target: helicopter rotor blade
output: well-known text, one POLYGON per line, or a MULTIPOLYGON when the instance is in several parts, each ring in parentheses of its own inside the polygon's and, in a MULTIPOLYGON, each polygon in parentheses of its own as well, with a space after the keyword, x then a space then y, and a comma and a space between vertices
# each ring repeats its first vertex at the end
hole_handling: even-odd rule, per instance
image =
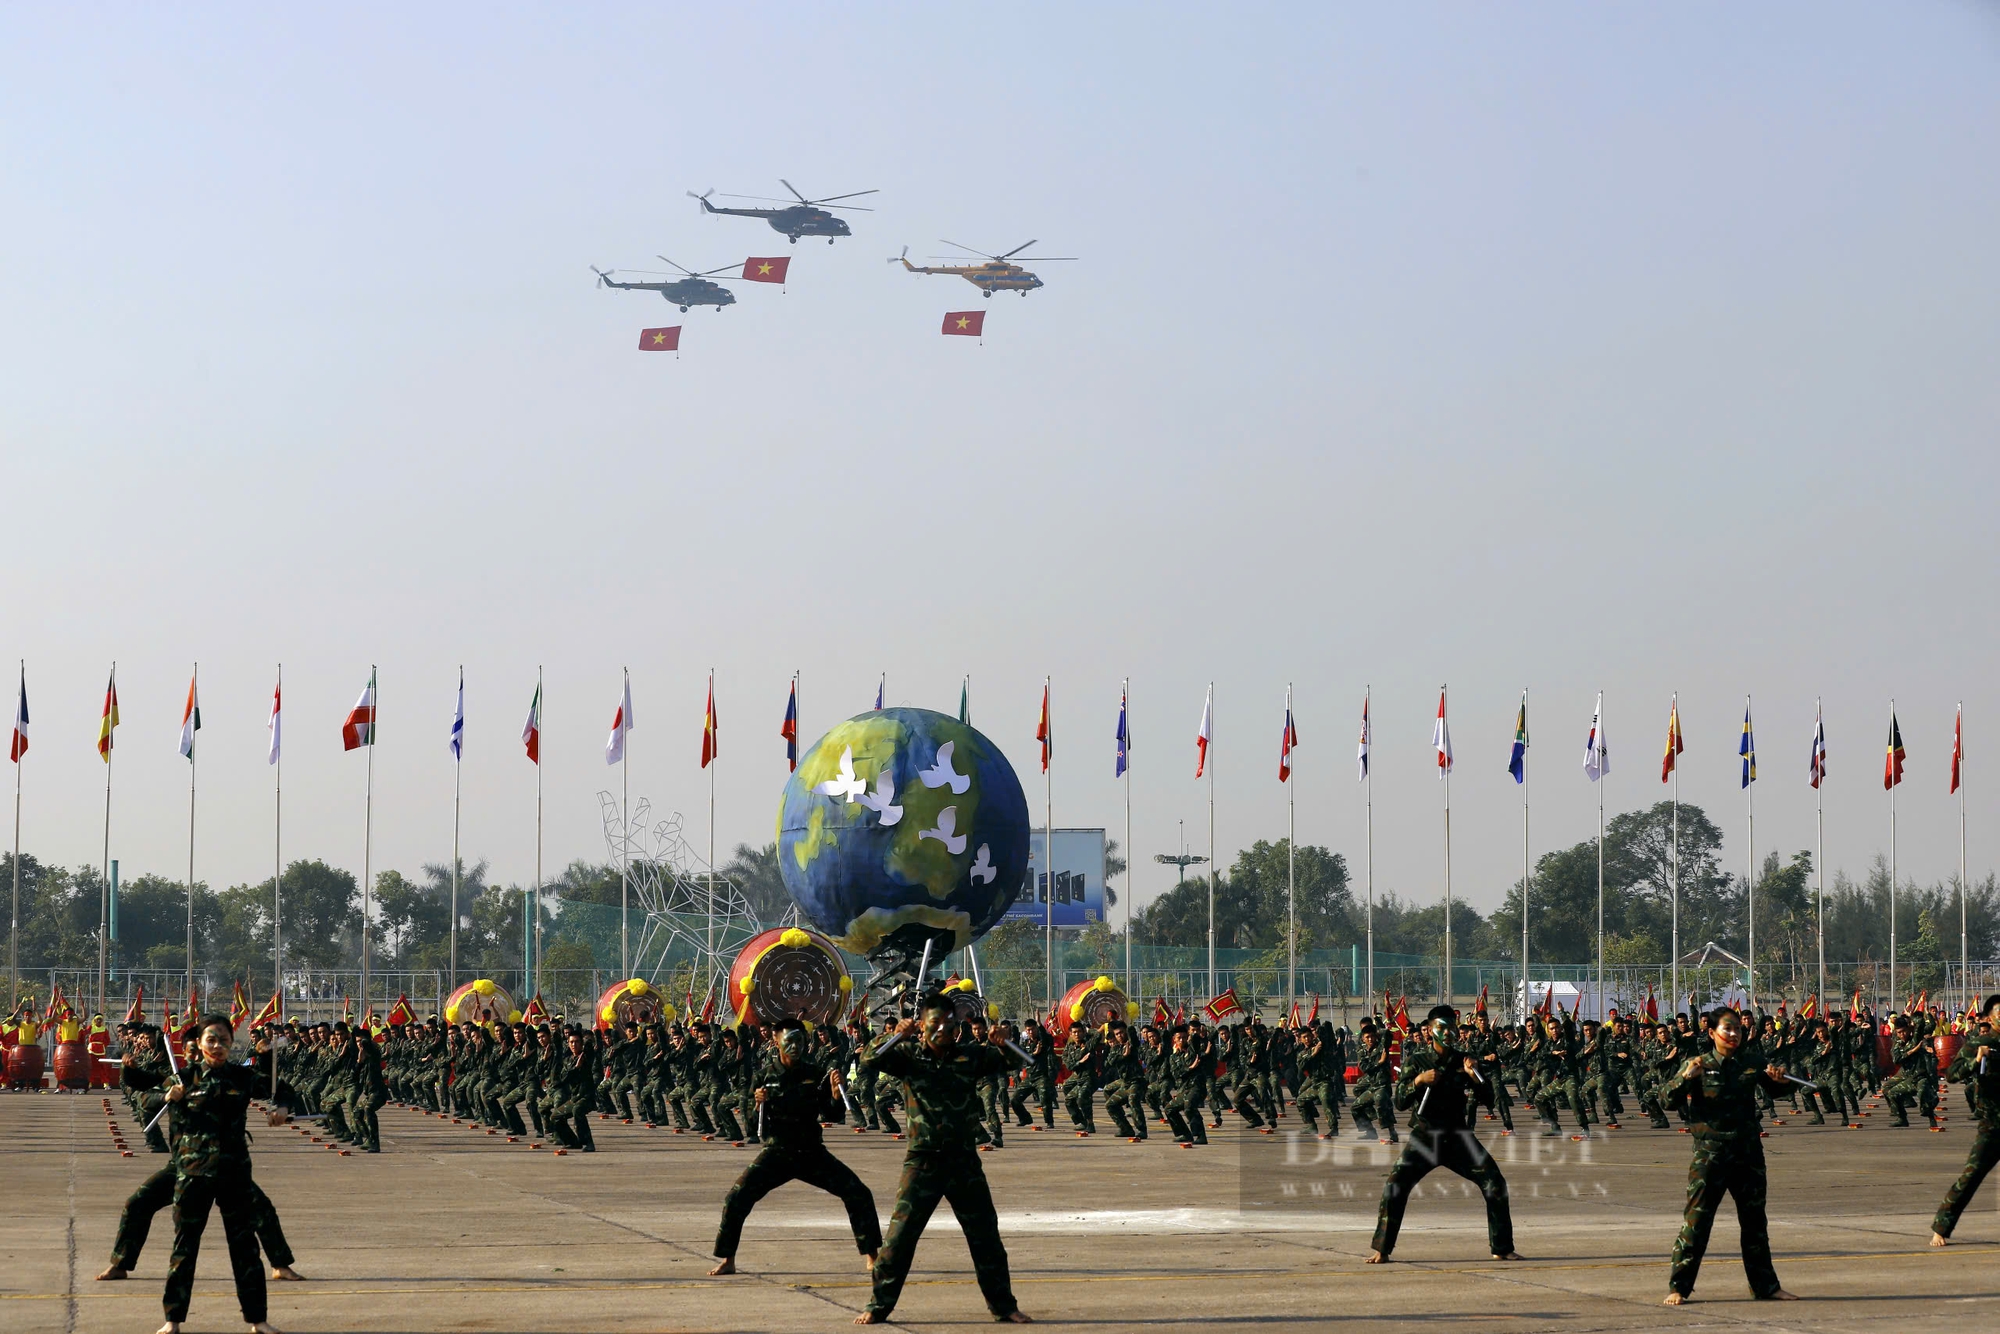
POLYGON ((990 254, 945 238, 940 238, 943 244, 949 244, 973 254, 989 259, 997 260, 1004 257, 990 254))
POLYGON ((663 255, 658 255, 657 257, 668 263, 681 272, 690 276, 695 276, 693 271, 686 268, 678 263, 663 255))
POLYGON ((839 211, 877 211, 870 207, 835 204, 829 205, 815 201, 812 206, 822 208, 839 211))
POLYGON ((1037 242, 1031 239, 1030 241, 1021 245, 1010 251, 995 257, 1004 260, 1019 254, 1027 249, 1037 242))
POLYGON ((855 192, 813 200, 807 202, 822 205, 849 198, 859 197, 880 192, 878 188, 855 192))
POLYGON ((1080 257, 1051 257, 1029 256, 1016 256, 1018 262, 1067 262, 1076 261, 1080 257))
POLYGON ((790 182, 780 178, 782 183, 791 193, 796 198, 799 203, 806 204, 810 204, 814 201, 809 200, 794 187, 790 182))

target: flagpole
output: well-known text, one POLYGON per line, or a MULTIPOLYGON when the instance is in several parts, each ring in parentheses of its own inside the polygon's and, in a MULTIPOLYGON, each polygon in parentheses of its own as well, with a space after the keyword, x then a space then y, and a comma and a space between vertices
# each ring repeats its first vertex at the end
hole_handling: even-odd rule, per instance
MULTIPOLYGON (((619 725, 628 735, 620 737, 621 798, 621 831, 620 854, 621 888, 621 978, 630 978, 629 955, 629 734, 631 719, 621 715, 619 725)), ((629 667, 623 669, 624 681, 624 693, 621 699, 621 710, 624 698, 629 698, 629 667)))
MULTIPOLYGON (((1373 770, 1371 753, 1367 767, 1364 805, 1365 823, 1366 965, 1366 986, 1364 994, 1372 1005, 1374 966, 1374 950, 1372 876, 1372 788, 1373 770)), ((1372 730, 1372 683, 1364 686, 1364 731, 1372 730)), ((1372 748, 1372 735, 1369 739, 1372 748)))
POLYGON ((1045 824, 1044 837, 1043 896, 1045 908, 1045 986, 1050 1007, 1055 1005, 1052 920, 1055 885, 1052 814, 1052 708, 1050 704, 1051 678, 1045 674, 1043 764, 1045 784, 1045 824))
MULTIPOLYGON (((187 993, 191 1002, 194 995, 194 929, 196 778, 196 751, 190 734, 190 745, 188 755, 190 765, 189 814, 189 867, 187 887, 186 949, 187 993)), ((189 705, 192 710, 198 710, 198 662, 192 674, 189 705)), ((102 992, 100 992, 100 1008, 102 1004, 102 992)))
MULTIPOLYGON (((111 723, 115 693, 115 660, 111 670, 104 715, 103 754, 106 768, 105 805, 100 912, 97 988, 100 1006, 105 995, 108 954, 108 928, 110 879, 108 850, 111 806, 112 765, 115 748, 115 724, 111 723)), ((18 854, 16 862, 18 878, 18 854)))
MULTIPOLYGON (((1897 985, 1897 923, 1896 919, 1897 891, 1896 803, 1895 798, 1897 784, 1893 780, 1887 784, 1889 789, 1890 839, 1889 872, 1890 946, 1888 1003, 1893 1008, 1897 985)), ((1891 699, 1892 722, 1891 745, 1898 730, 1896 722, 1895 699, 1891 699)), ((1891 751, 1889 763, 1890 771, 1893 775, 1894 757, 1891 751)))
MULTIPOLYGON (((274 769, 274 878, 273 927, 274 989, 278 997, 280 1018, 284 1006, 282 972, 282 907, 281 888, 282 864, 282 666, 280 662, 275 699, 272 761, 274 769)), ((275 1077, 277 1059, 273 1053, 273 1068, 275 1077)))
POLYGON ((716 964, 714 952, 716 771, 719 766, 719 747, 714 725, 714 668, 709 671, 708 694, 708 716, 703 724, 709 731, 710 762, 708 766, 711 778, 708 827, 708 891, 706 909, 706 944, 711 986, 716 972, 716 964))
MULTIPOLYGON (((1118 695, 1126 711, 1126 735, 1124 741, 1126 768, 1126 995, 1138 997, 1138 988, 1132 987, 1132 888, 1133 868, 1138 865, 1138 854, 1132 853, 1132 678, 1128 675, 1118 695)), ((1958 817, 1958 860, 1963 863, 1966 843, 1964 836, 1964 798, 1957 798, 1961 813, 1958 817)))
MULTIPOLYGON (((1523 1024, 1527 1022, 1527 1008, 1529 992, 1530 937, 1529 920, 1531 879, 1530 852, 1530 810, 1526 759, 1523 751, 1520 781, 1522 800, 1522 840, 1523 874, 1521 884, 1521 916, 1522 938, 1521 944, 1523 1024)), ((1521 707, 1524 718, 1526 692, 1524 688, 1521 707)))
MULTIPOLYGON (((1747 956, 1748 972, 1748 1009, 1754 1013, 1757 1007, 1755 932, 1755 896, 1757 873, 1754 842, 1754 731, 1746 731, 1751 748, 1744 761, 1746 765, 1744 788, 1746 803, 1746 854, 1747 862, 1746 895, 1748 934, 1747 956)), ((1751 695, 1746 694, 1746 729, 1751 728, 1750 715, 1751 695)))
MULTIPOLYGON (((451 915, 448 956, 448 995, 457 991, 460 873, 462 770, 462 736, 459 719, 455 715, 453 740, 454 760, 454 807, 451 894, 451 915)), ((459 707, 462 711, 463 681, 463 668, 460 664, 459 707)))
POLYGON ((1599 770, 1596 786, 1599 794, 1598 810, 1599 818, 1597 873, 1597 999, 1600 1019, 1609 1018, 1605 1004, 1604 979, 1604 854, 1605 820, 1604 781, 1608 776, 1608 745, 1605 740, 1604 725, 1602 714, 1602 692, 1600 692, 1597 713, 1598 734, 1594 746, 1604 747, 1600 756, 1595 756, 1599 770))
MULTIPOLYGON (((1448 1005, 1452 987, 1451 874, 1451 851, 1449 789, 1450 766, 1446 764, 1442 772, 1444 849, 1445 875, 1444 898, 1443 972, 1441 1002, 1448 1005)), ((1448 734, 1448 719, 1443 715, 1445 687, 1441 686, 1441 717, 1448 734)))
POLYGON ((365 1017, 368 1003, 370 966, 370 916, 372 904, 372 782, 373 758, 379 725, 379 699, 378 666, 371 663, 371 686, 375 687, 368 723, 367 765, 364 810, 364 870, 362 890, 361 953, 360 989, 361 993, 361 1013, 365 1017))
MULTIPOLYGON (((10 1002, 10 1014, 19 1010, 19 970, 18 947, 20 880, 21 783, 21 765, 26 753, 24 749, 15 757, 17 782, 14 819, 12 911, 9 944, 11 989, 10 1002)), ((20 699, 25 700, 25 659, 21 663, 20 699)), ((1963 844, 1961 816, 1961 850, 1963 844)))
POLYGON ((1968 892, 1966 850, 1964 769, 1962 741, 1962 703, 1961 699, 1955 724, 1954 755, 1955 775, 1959 798, 1959 863, 1961 926, 1961 986, 1960 1009, 1968 1008, 1974 999, 1969 973, 1969 953, 1967 923, 1967 900, 1968 892))
POLYGON ((1287 953, 1288 957, 1287 1000, 1288 1007, 1296 1007, 1296 935, 1295 894, 1296 811, 1295 780, 1289 769, 1295 761, 1290 757, 1291 707, 1292 686, 1288 682, 1285 715, 1286 719, 1288 826, 1287 953))
POLYGON ((543 926, 540 913, 540 900, 544 885, 544 840, 542 763, 540 757, 543 730, 542 719, 545 704, 543 693, 543 668, 538 664, 537 689, 537 749, 536 772, 537 777, 536 808, 536 869, 535 890, 531 906, 533 917, 533 953, 532 994, 538 996, 541 979, 543 948, 543 926))
POLYGON ((1670 734, 1668 742, 1669 754, 1674 756, 1674 787, 1671 838, 1671 973, 1673 992, 1672 1004, 1677 1007, 1680 1002, 1680 958, 1678 926, 1678 903, 1680 880, 1680 867, 1678 843, 1678 809, 1680 802, 1680 767, 1678 762, 1676 744, 1678 739, 1677 692, 1670 703, 1670 734))
POLYGON ((1208 805, 1210 882, 1208 901, 1207 961, 1208 967, 1208 989, 1211 997, 1217 996, 1216 979, 1215 898, 1217 881, 1215 827, 1215 761, 1212 752, 1215 745, 1212 712, 1213 681, 1209 685, 1209 711, 1210 733, 1207 751, 1204 756, 1209 782, 1209 801, 1208 805))
POLYGON ((1823 780, 1818 774, 1820 739, 1823 729, 1822 700, 1816 698, 1815 771, 1815 822, 1816 826, 1815 857, 1818 890, 1816 907, 1817 959, 1818 977, 1816 994, 1821 998, 1821 1007, 1825 1006, 1826 985, 1824 931, 1824 903, 1825 887, 1823 841, 1823 780))

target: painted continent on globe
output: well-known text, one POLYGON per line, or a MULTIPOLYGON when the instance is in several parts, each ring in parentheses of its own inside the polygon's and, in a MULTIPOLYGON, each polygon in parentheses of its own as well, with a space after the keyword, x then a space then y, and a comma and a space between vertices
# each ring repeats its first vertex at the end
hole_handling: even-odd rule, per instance
POLYGON ((948 715, 923 709, 891 708, 861 714, 835 726, 803 756, 786 786, 777 821, 778 862, 787 889, 812 923, 853 954, 869 955, 893 936, 910 943, 929 933, 950 935, 940 952, 966 947, 997 923, 1019 891, 1028 860, 1028 811, 1022 788, 1008 760, 986 736, 948 715))

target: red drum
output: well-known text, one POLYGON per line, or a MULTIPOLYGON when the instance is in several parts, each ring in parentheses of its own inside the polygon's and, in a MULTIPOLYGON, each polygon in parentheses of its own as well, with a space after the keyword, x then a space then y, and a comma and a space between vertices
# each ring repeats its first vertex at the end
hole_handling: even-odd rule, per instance
POLYGON ((80 1039, 57 1043, 54 1058, 54 1070, 56 1083, 59 1088, 74 1089, 86 1089, 89 1085, 93 1058, 86 1043, 80 1039))
POLYGON ((15 1088, 42 1088, 44 1071, 44 1052, 39 1044, 16 1044, 7 1051, 6 1070, 6 1083, 15 1088))
POLYGON ((1939 1072, 1941 1076, 1949 1067, 1963 1043, 1963 1035, 1956 1033, 1941 1033, 1934 1036, 1935 1051, 1939 1072))

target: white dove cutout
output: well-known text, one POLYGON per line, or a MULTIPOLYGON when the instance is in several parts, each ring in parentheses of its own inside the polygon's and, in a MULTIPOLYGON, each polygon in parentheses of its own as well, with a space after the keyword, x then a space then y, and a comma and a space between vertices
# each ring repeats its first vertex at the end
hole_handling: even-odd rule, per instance
POLYGON ((935 839, 943 843, 948 853, 955 856, 963 852, 968 841, 966 836, 955 834, 956 806, 948 806, 938 813, 936 829, 919 831, 919 841, 926 838, 935 839))
POLYGON ((897 824, 903 813, 903 806, 894 804, 895 790, 893 776, 890 767, 885 767, 878 774, 873 794, 864 790, 858 799, 861 804, 877 813, 881 826, 891 826, 897 824))
POLYGON ((918 777, 926 788, 936 788, 948 785, 954 794, 963 794, 969 789, 970 776, 957 773, 953 768, 952 759, 955 742, 945 742, 937 751, 935 762, 931 768, 919 771, 918 777))
POLYGON ((836 777, 817 784, 814 790, 820 794, 835 798, 845 797, 847 802, 852 803, 866 790, 866 784, 855 776, 851 746, 843 750, 836 777))
POLYGON ((997 877, 997 869, 991 864, 989 856, 989 845, 982 843, 978 848, 975 860, 969 870, 969 876, 972 881, 991 884, 997 877))

